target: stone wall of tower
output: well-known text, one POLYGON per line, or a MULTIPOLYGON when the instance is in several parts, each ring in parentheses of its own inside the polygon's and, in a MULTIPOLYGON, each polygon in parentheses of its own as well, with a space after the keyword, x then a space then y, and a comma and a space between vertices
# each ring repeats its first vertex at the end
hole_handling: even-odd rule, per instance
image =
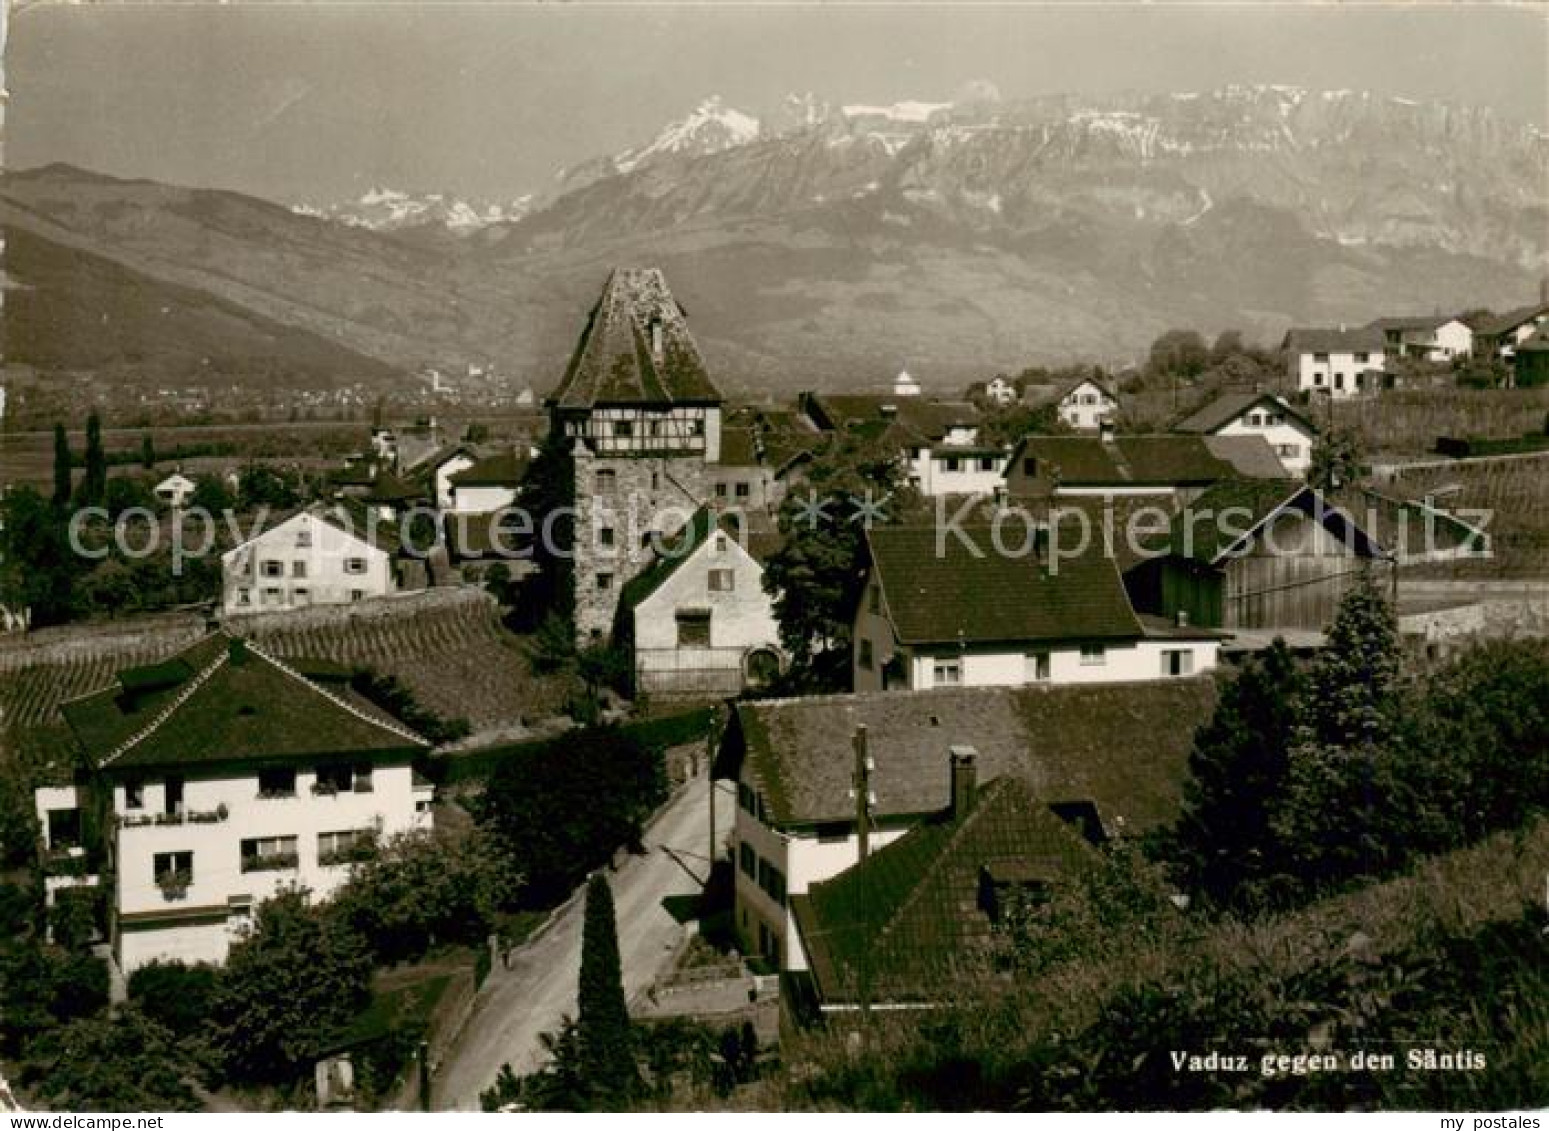
POLYGON ((576 509, 574 573, 575 634, 578 645, 613 636, 622 586, 645 569, 653 558, 648 536, 654 531, 664 535, 675 534, 712 493, 706 463, 702 456, 597 456, 582 442, 573 448, 576 509))

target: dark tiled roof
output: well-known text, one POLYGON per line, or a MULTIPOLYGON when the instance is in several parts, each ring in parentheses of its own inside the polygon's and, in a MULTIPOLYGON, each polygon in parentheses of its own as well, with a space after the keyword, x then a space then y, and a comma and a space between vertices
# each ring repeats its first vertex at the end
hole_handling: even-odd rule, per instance
POLYGON ((929 442, 942 439, 953 426, 978 426, 982 416, 980 409, 970 402, 941 401, 917 395, 863 394, 806 394, 805 401, 811 414, 820 426, 836 429, 854 428, 866 425, 876 426, 879 421, 899 423, 929 442))
POLYGON ((1215 683, 1209 675, 1184 679, 1130 683, 900 691, 737 703, 717 763, 717 776, 736 777, 744 761, 761 791, 772 822, 782 826, 805 826, 853 820, 854 806, 848 795, 854 759, 852 739, 858 724, 868 727, 868 749, 876 766, 871 778, 878 819, 938 812, 950 800, 947 748, 961 743, 976 748, 981 783, 1010 773, 1025 778, 1038 798, 1047 803, 1093 802, 1108 832, 1138 831, 1171 821, 1177 814, 1195 729, 1209 719, 1215 703, 1215 683))
POLYGON ((1229 464, 1236 475, 1245 478, 1277 480, 1286 478, 1286 469, 1263 435, 1209 435, 1202 438, 1210 453, 1229 464))
POLYGON ((608 277, 597 305, 593 309, 564 376, 548 403, 560 408, 586 408, 601 404, 643 404, 718 403, 721 399, 689 330, 682 309, 670 292, 663 273, 657 268, 616 268, 608 277), (653 354, 651 325, 660 325, 662 348, 660 358, 653 354))
POLYGON ((1011 553, 997 550, 991 527, 966 527, 963 532, 980 556, 952 532, 940 538, 936 527, 876 527, 867 533, 868 550, 897 638, 903 644, 1004 642, 1136 638, 1141 634, 1115 565, 1095 542, 1082 554, 1053 561, 1051 556, 1034 551, 1012 556, 1026 536, 1026 524, 1009 523, 1002 529, 1001 542, 1011 553))
POLYGON ((470 466, 449 476, 449 482, 455 486, 503 486, 515 488, 520 485, 529 463, 526 453, 515 448, 508 448, 479 460, 470 466))
POLYGON ((1390 552, 1401 551, 1409 555, 1432 551, 1456 550, 1468 546, 1482 550, 1489 542, 1486 534, 1460 517, 1425 501, 1390 496, 1367 488, 1344 488, 1334 494, 1330 501, 1343 509, 1381 546, 1390 552))
POLYGON ((1549 314, 1549 305, 1541 304, 1534 304, 1513 309, 1487 320, 1477 328, 1477 333, 1488 336, 1498 336, 1509 332, 1542 314, 1549 314))
POLYGON ((1371 328, 1386 331, 1434 331, 1447 323, 1456 320, 1450 315, 1432 315, 1428 316, 1398 316, 1377 318, 1367 325, 1371 328))
POLYGON ((206 765, 269 760, 415 752, 430 744, 378 708, 328 679, 328 690, 246 642, 217 631, 174 657, 188 672, 181 680, 135 689, 145 669, 132 669, 116 684, 66 703, 61 711, 89 757, 104 769, 206 765))
POLYGON ((987 873, 999 879, 1037 880, 1054 887, 1091 867, 1097 857, 1089 845, 1041 802, 1022 779, 1004 776, 984 786, 975 805, 961 821, 944 818, 921 825, 853 867, 791 900, 801 937, 820 999, 828 1004, 858 1000, 864 962, 872 1001, 938 1001, 942 989, 992 956, 999 946, 982 888, 987 873))
POLYGON ((1316 431, 1315 426, 1306 416, 1271 393, 1251 391, 1225 393, 1175 425, 1175 431, 1187 433, 1210 433, 1238 419, 1250 409, 1261 405, 1300 423, 1310 430, 1316 431))
POLYGON ((368 501, 385 503, 408 502, 425 497, 425 491, 407 482, 390 471, 383 468, 375 477, 366 493, 361 497, 368 501))
POLYGON ((1381 351, 1385 348, 1386 340, 1381 330, 1370 326, 1350 328, 1294 328, 1289 330, 1284 340, 1285 348, 1293 352, 1305 353, 1310 352, 1328 353, 1339 352, 1372 352, 1381 351))
POLYGON ((1062 486, 1104 487, 1202 485, 1236 476, 1232 465, 1215 454, 1201 436, 1119 436, 1106 440, 1100 437, 1027 435, 1020 441, 1011 458, 1011 467, 1019 467, 1022 459, 1030 455, 1039 461, 1041 478, 1057 474, 1062 486))

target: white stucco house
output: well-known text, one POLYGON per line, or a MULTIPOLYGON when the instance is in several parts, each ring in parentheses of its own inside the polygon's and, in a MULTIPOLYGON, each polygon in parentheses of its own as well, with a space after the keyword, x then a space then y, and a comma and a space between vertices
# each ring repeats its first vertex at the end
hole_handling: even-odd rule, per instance
POLYGON ((344 604, 387 595, 397 589, 392 552, 396 547, 396 528, 377 521, 363 508, 340 505, 308 507, 222 554, 223 593, 222 612, 226 616, 282 611, 324 604, 344 604))
POLYGON ((1215 701, 1215 682, 1207 677, 1129 684, 965 688, 742 701, 735 704, 716 757, 714 778, 735 783, 738 801, 732 847, 735 863, 734 924, 746 950, 786 972, 808 970, 796 928, 791 899, 854 866, 862 857, 858 818, 865 802, 868 853, 895 842, 911 830, 950 814, 953 804, 953 747, 972 746, 979 780, 988 784, 1004 775, 1019 775, 1049 808, 1094 840, 1139 834, 1175 819, 1181 804, 1195 729, 1210 717, 1215 701))
POLYGON ((763 587, 763 568, 753 551, 756 543, 735 515, 721 515, 702 507, 675 537, 663 540, 655 561, 623 587, 619 604, 620 630, 614 638, 627 642, 633 657, 634 686, 638 691, 656 695, 719 693, 732 695, 746 687, 767 685, 780 671, 784 662, 772 600, 763 587))
POLYGON ((1411 357, 1434 362, 1441 362, 1469 356, 1473 352, 1474 330, 1459 317, 1444 315, 1406 317, 1385 317, 1374 320, 1368 327, 1382 331, 1385 341, 1385 354, 1390 357, 1411 357))
POLYGON ((1042 531, 1034 538, 1028 525, 1008 521, 998 535, 990 525, 963 526, 961 536, 932 527, 876 527, 866 533, 866 579, 853 625, 852 687, 858 692, 964 687, 1127 682, 1173 679, 1211 670, 1217 665, 1221 637, 1208 629, 1143 620, 1133 611, 1117 565, 1098 538, 1085 547, 1051 548, 1042 531))
POLYGON ((158 483, 153 490, 158 500, 168 506, 176 509, 184 507, 192 496, 196 488, 194 481, 179 472, 175 472, 158 483))
POLYGON ((1099 430, 1103 424, 1111 422, 1118 409, 1118 400, 1115 394, 1095 379, 1084 378, 1057 391, 1054 398, 1060 419, 1073 430, 1090 432, 1099 430))
POLYGON ((380 839, 428 824, 432 788, 412 767, 429 742, 350 690, 346 670, 282 663, 251 644, 218 631, 163 662, 122 670, 110 686, 68 702, 61 708, 90 769, 71 784, 39 789, 36 798, 49 860, 68 859, 71 848, 90 855, 86 869, 73 868, 72 884, 111 874, 109 941, 125 975, 154 960, 222 963, 230 945, 250 927, 255 906, 284 887, 303 886, 313 899, 327 899, 349 875, 350 865, 372 853, 380 839), (80 844, 87 811, 103 814, 96 844, 80 844))
POLYGON ((1335 328, 1294 328, 1287 333, 1283 345, 1290 385, 1295 391, 1325 394, 1339 399, 1379 392, 1387 353, 1387 340, 1383 331, 1372 326, 1355 328, 1341 327, 1335 328))
POLYGON ((1181 433, 1215 436, 1263 436, 1289 477, 1301 478, 1307 473, 1318 431, 1308 417, 1274 394, 1254 391, 1224 394, 1177 424, 1175 430, 1181 433))
POLYGON ((1017 399, 1018 393, 1014 383, 1003 375, 996 375, 986 383, 984 394, 987 400, 997 405, 1004 406, 1011 404, 1017 399))
POLYGON ((1482 356, 1509 361, 1514 358, 1518 348, 1532 338, 1543 327, 1549 324, 1549 301, 1540 301, 1539 303, 1514 309, 1487 319, 1478 326, 1475 338, 1476 353, 1482 356))

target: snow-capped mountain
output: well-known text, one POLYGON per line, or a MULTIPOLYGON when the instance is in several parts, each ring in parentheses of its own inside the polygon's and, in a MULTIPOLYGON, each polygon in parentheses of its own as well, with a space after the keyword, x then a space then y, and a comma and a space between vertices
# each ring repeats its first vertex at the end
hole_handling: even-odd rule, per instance
POLYGON ((667 158, 691 158, 711 155, 754 142, 762 136, 761 123, 757 117, 726 105, 718 94, 701 101, 686 117, 669 123, 652 141, 616 154, 592 159, 557 173, 556 196, 605 178, 644 170, 667 158))
POLYGON ((504 203, 463 200, 444 193, 411 194, 399 190, 374 186, 356 200, 319 206, 305 203, 292 205, 293 212, 378 231, 394 231, 431 226, 443 227, 455 235, 466 235, 496 223, 514 222, 527 215, 534 198, 529 194, 504 203))

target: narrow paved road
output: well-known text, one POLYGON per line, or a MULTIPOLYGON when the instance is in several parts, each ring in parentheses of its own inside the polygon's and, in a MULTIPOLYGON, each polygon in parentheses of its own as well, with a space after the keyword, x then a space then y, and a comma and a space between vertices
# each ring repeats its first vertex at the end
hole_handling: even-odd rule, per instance
MULTIPOLYGON (((539 937, 514 952, 512 971, 492 974, 485 997, 432 1081, 432 1106, 437 1110, 479 1110, 479 1093, 493 1082, 502 1065, 510 1062, 519 1074, 532 1071, 541 1061, 540 1033, 556 1029, 563 1015, 575 1016, 584 902, 576 898, 539 937)), ((626 996, 632 996, 651 983, 671 956, 682 929, 662 903, 671 896, 697 895, 708 872, 710 793, 703 771, 668 806, 645 833, 646 854, 630 858, 610 879, 614 898, 626 996)), ((734 813, 731 801, 724 787, 716 790, 716 832, 723 843, 734 813)))

